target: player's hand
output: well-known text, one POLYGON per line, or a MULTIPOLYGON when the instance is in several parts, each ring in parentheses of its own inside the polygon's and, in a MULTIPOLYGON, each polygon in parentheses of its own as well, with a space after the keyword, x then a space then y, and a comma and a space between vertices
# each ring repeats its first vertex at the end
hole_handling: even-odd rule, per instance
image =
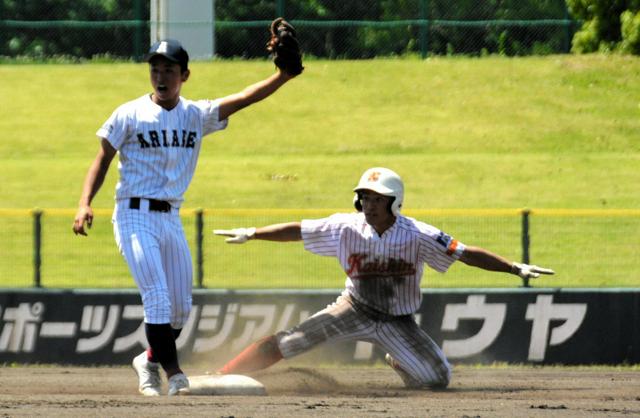
POLYGON ((86 221, 86 223, 89 230, 92 226, 93 218, 93 212, 91 206, 80 206, 76 214, 73 225, 72 229, 76 235, 81 234, 79 235, 87 236, 84 226, 86 221))
POLYGON ((218 230, 220 229, 213 230, 213 234, 231 237, 224 240, 228 243, 233 244, 242 244, 254 237, 256 230, 255 226, 250 228, 239 228, 228 230, 218 230))
POLYGON ((531 265, 519 263, 513 263, 511 273, 519 276, 524 279, 538 278, 541 274, 550 275, 556 274, 553 270, 545 268, 540 267, 535 265, 531 265))

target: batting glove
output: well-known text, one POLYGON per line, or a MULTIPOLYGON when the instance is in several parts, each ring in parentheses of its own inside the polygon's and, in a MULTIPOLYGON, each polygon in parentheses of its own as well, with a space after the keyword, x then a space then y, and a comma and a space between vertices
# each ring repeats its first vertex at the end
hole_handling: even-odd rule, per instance
POLYGON ((230 237, 224 241, 231 244, 242 244, 254 237, 256 230, 255 226, 250 228, 239 228, 228 230, 213 230, 213 234, 220 235, 230 237))
POLYGON ((519 276, 523 279, 538 278, 542 274, 552 275, 556 273, 553 270, 539 267, 540 266, 518 263, 513 263, 511 270, 511 273, 519 276))

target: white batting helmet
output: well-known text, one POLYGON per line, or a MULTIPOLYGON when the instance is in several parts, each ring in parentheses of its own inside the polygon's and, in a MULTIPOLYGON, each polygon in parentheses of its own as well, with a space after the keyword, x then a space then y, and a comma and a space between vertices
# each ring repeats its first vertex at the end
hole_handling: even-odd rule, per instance
POLYGON ((353 190, 356 194, 354 197, 354 206, 358 211, 362 211, 362 206, 358 195, 358 191, 365 190, 370 190, 385 196, 390 196, 394 198, 390 210, 394 216, 398 216, 403 203, 404 191, 403 182, 399 175, 390 169, 379 167, 375 167, 367 170, 362 175, 358 184, 353 190))

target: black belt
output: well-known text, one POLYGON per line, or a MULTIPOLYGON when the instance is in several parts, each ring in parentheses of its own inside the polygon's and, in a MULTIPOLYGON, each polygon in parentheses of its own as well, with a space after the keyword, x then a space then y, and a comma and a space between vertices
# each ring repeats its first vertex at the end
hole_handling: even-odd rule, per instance
MULTIPOLYGON (((157 200, 153 199, 145 199, 149 201, 149 211, 166 212, 171 212, 171 204, 166 201, 157 200)), ((130 198, 129 207, 131 209, 140 209, 140 202, 141 198, 136 197, 134 198, 130 198)))

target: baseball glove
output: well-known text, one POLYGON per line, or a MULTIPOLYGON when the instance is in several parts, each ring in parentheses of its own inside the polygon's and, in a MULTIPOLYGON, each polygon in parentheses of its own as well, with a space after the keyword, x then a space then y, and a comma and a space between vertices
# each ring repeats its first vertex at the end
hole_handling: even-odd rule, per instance
POLYGON ((302 64, 302 56, 296 34, 295 28, 283 18, 280 17, 272 21, 270 28, 271 37, 267 44, 267 49, 272 55, 274 63, 278 68, 292 76, 300 75, 304 68, 302 64))

